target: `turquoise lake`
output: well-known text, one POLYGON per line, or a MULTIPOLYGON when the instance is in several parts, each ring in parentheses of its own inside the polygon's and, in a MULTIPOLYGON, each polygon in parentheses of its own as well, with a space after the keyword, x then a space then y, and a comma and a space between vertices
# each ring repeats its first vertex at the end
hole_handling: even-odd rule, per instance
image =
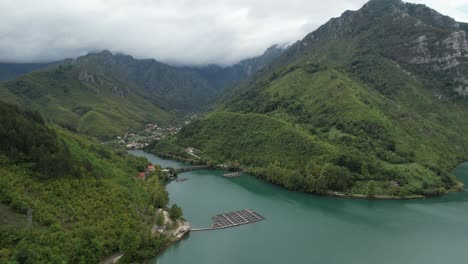
MULTIPOLYGON (((222 177, 223 171, 205 170, 182 173, 188 180, 180 183, 172 182, 167 186, 170 196, 170 203, 175 203, 183 208, 185 217, 193 227, 207 227, 211 225, 210 217, 220 213, 250 208, 264 216, 266 220, 257 223, 216 231, 194 232, 185 239, 170 247, 153 262, 159 264, 199 263, 206 264, 259 264, 302 263, 333 264, 350 263, 371 264, 416 263, 414 264, 468 263, 468 192, 455 193, 432 199, 407 201, 378 201, 331 198, 291 192, 247 175, 230 179, 222 177)), ((151 162, 164 166, 180 167, 186 164, 170 160, 165 160, 150 154, 133 150, 133 154, 147 157, 151 162)), ((459 166, 455 171, 459 178, 468 184, 468 162, 459 166)))

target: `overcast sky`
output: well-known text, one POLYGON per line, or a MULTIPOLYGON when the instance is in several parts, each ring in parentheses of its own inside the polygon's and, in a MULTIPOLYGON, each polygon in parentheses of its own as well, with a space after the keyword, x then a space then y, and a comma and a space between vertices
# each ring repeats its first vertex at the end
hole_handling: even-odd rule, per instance
MULTIPOLYGON (((83 55, 89 52, 105 49, 128 54, 138 58, 152 58, 174 64, 200 64, 215 63, 224 65, 236 62, 244 58, 261 54, 266 48, 275 43, 291 43, 302 38, 332 17, 337 17, 347 9, 355 10, 360 8, 367 0, 199 0, 0 0, 0 61, 17 62, 44 62, 83 55)), ((415 0, 411 2, 423 3, 460 21, 468 22, 468 0, 415 0)))

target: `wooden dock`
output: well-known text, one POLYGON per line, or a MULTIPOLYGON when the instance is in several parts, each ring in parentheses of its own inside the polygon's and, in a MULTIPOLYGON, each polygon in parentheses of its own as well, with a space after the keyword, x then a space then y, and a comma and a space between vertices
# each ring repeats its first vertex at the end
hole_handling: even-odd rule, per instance
POLYGON ((231 173, 223 174, 224 177, 231 178, 237 177, 241 176, 244 172, 233 172, 235 173, 231 173))
POLYGON ((254 211, 250 209, 246 209, 244 210, 238 211, 220 214, 215 216, 211 217, 213 224, 211 227, 205 228, 192 228, 191 231, 201 231, 214 230, 228 228, 246 224, 254 223, 259 221, 264 220, 264 217, 254 211))

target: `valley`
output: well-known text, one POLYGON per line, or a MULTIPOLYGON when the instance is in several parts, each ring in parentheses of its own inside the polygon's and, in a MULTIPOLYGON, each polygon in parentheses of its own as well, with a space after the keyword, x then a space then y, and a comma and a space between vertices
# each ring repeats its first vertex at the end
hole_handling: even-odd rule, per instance
MULTIPOLYGON (((348 10, 312 29, 307 23, 293 30, 298 22, 279 15, 253 27, 242 25, 251 19, 268 15, 268 8, 257 14, 253 6, 226 15, 233 6, 221 3, 208 8, 193 8, 193 16, 177 17, 179 10, 156 11, 179 3, 170 2, 152 9, 158 3, 148 2, 142 15, 128 15, 141 7, 139 0, 130 8, 114 9, 108 20, 86 28, 83 32, 96 32, 92 38, 72 34, 71 22, 97 18, 87 12, 110 6, 105 1, 86 7, 87 19, 50 16, 54 23, 36 35, 20 31, 1 34, 1 40, 24 36, 15 45, 0 43, 0 263, 267 263, 302 262, 327 263, 460 263, 466 259, 468 180, 468 25, 422 4, 407 3, 400 0, 371 0, 352 11, 348 10), (121 34, 130 22, 119 24, 115 22, 131 16, 139 28, 121 34), (160 21, 165 26, 192 21, 173 32, 162 32, 160 21), (163 38, 174 42, 161 51, 156 49, 163 38), (48 39, 47 48, 26 48, 43 40, 48 39), (176 41, 182 31, 184 38, 194 38, 193 42, 176 41), (288 35, 300 36, 300 40, 284 42, 288 35), (207 15, 218 8, 227 16, 207 15), (206 25, 191 20, 211 18, 206 25), (274 42, 261 40, 274 33, 274 42), (204 30, 188 30, 202 24, 204 30), (47 39, 56 29, 59 34, 47 39)), ((281 12, 300 12, 293 3, 286 3, 281 12)), ((70 14, 83 3, 77 2, 70 14)))

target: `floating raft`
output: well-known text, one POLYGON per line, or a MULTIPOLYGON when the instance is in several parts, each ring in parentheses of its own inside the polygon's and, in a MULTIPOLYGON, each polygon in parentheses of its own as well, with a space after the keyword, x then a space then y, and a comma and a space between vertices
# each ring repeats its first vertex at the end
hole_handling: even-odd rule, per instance
POLYGON ((187 178, 178 178, 177 177, 176 182, 183 182, 189 179, 187 178))
POLYGON ((212 230, 228 228, 246 224, 254 223, 259 221, 264 220, 264 217, 254 211, 250 209, 246 209, 244 210, 227 213, 219 214, 215 216, 211 217, 213 224, 211 227, 205 228, 196 228, 190 230, 192 231, 199 231, 212 230))
POLYGON ((235 172, 233 173, 223 174, 223 176, 229 178, 238 177, 242 175, 244 173, 242 172, 235 172))

